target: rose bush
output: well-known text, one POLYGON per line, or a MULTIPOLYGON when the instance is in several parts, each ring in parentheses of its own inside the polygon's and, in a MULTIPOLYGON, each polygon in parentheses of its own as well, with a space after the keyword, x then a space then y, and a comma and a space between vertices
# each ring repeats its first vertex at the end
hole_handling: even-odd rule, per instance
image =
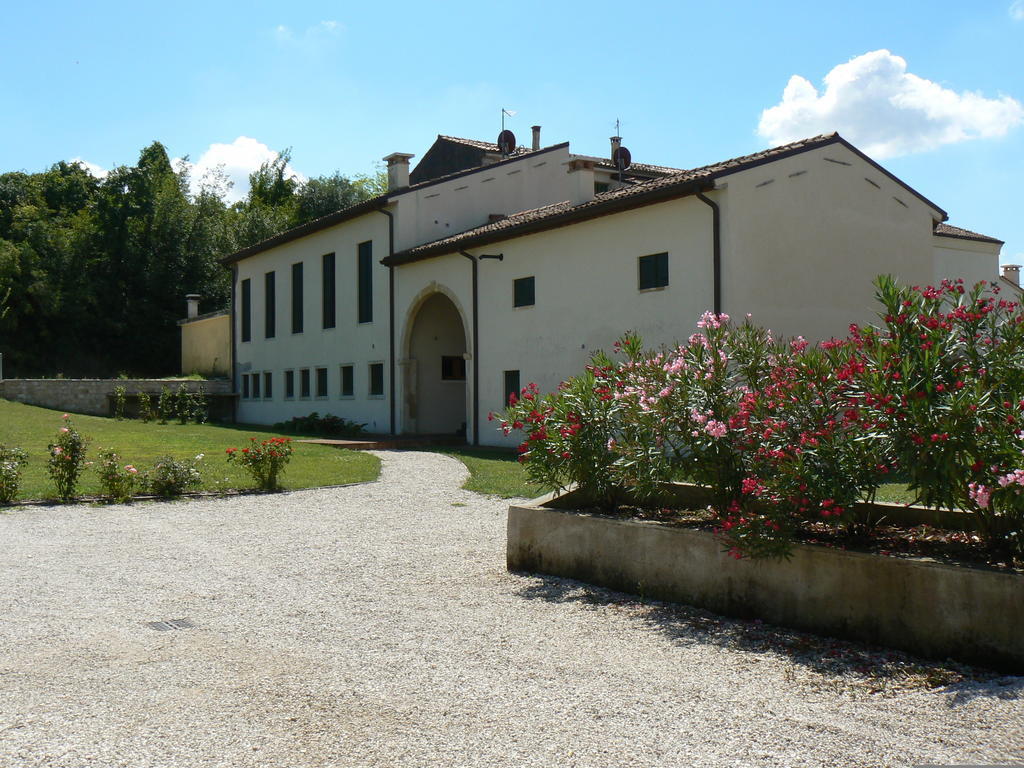
POLYGON ((276 437, 259 441, 255 438, 250 438, 250 446, 239 449, 233 447, 226 449, 228 463, 237 463, 251 474, 258 488, 265 491, 275 491, 280 489, 279 478, 283 473, 294 451, 291 439, 286 437, 276 437))

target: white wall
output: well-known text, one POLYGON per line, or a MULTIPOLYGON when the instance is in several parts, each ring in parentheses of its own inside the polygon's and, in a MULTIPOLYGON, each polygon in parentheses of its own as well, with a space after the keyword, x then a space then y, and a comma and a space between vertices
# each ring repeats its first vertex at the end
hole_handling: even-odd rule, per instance
POLYGON ((841 145, 831 145, 725 177, 726 188, 711 195, 721 203, 723 220, 723 311, 739 317, 752 312, 754 321, 786 336, 802 335, 811 340, 846 336, 850 322, 873 322, 876 310, 872 280, 883 272, 911 284, 932 282, 935 272, 932 238, 933 219, 940 214, 841 145))
POLYGON ((933 236, 935 268, 932 284, 938 284, 943 278, 954 279, 960 278, 964 280, 965 285, 972 286, 980 281, 989 282, 997 281, 1000 273, 999 264, 1001 245, 939 236, 933 236))
POLYGON ((369 431, 386 433, 390 428, 388 408, 388 270, 378 262, 388 254, 388 219, 382 214, 374 212, 276 247, 240 261, 237 265, 235 328, 238 369, 239 374, 270 371, 274 378, 272 398, 239 400, 238 421, 267 424, 314 412, 328 413, 366 423, 369 431), (357 244, 369 240, 373 241, 373 322, 361 324, 357 322, 357 244), (322 328, 322 254, 335 252, 336 306, 336 326, 331 330, 322 328), (304 331, 298 335, 291 332, 291 266, 300 261, 304 264, 304 331), (276 273, 276 338, 264 338, 264 274, 273 269, 276 273), (241 342, 241 282, 248 277, 252 282, 252 342, 241 342), (384 397, 372 397, 368 395, 369 377, 368 364, 383 361, 385 377, 384 397), (354 365, 354 397, 340 397, 340 365, 354 365), (328 368, 328 397, 321 399, 315 398, 315 368, 328 368), (299 398, 299 369, 311 368, 312 390, 310 399, 299 398), (285 400, 284 370, 295 370, 296 396, 291 400, 285 400))

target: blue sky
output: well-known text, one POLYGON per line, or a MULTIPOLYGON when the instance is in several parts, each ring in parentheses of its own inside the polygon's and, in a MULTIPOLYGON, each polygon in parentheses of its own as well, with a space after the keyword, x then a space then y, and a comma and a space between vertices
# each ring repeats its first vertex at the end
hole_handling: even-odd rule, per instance
POLYGON ((174 157, 188 156, 201 169, 223 161, 237 178, 271 151, 292 147, 293 167, 300 175, 371 173, 382 156, 397 150, 422 155, 438 133, 494 140, 502 107, 518 111, 508 124, 525 144, 531 124, 542 124, 544 144, 570 139, 574 151, 603 155, 617 119, 634 160, 686 168, 741 155, 796 137, 835 129, 951 214, 949 222, 1004 239, 1003 262, 1024 260, 1024 0, 961 2, 803 2, 465 3, 268 2, 86 3, 56 1, 44 6, 9 2, 0 14, 4 29, 0 170, 41 170, 60 159, 80 159, 101 169, 134 162, 142 146, 159 139, 174 157))

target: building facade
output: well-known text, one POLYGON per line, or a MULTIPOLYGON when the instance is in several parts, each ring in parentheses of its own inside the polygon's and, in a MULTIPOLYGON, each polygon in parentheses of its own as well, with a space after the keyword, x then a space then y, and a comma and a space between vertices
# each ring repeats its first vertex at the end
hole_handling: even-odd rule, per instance
POLYGON ((593 351, 610 346, 626 330, 638 331, 651 346, 687 338, 703 310, 746 315, 779 333, 817 340, 845 335, 849 323, 873 320, 873 279, 884 272, 908 283, 930 284, 946 277, 972 282, 997 279, 1000 241, 944 224, 946 213, 834 133, 690 171, 636 163, 623 170, 609 159, 571 154, 568 143, 541 148, 537 128, 533 146, 503 156, 495 145, 441 136, 410 177, 408 154, 389 155, 389 192, 225 258, 233 273, 232 343, 240 422, 270 423, 317 410, 360 422, 377 433, 465 434, 470 443, 501 445, 508 441, 486 425, 487 414, 502 407, 509 392, 534 381, 545 391, 581 369, 593 351))

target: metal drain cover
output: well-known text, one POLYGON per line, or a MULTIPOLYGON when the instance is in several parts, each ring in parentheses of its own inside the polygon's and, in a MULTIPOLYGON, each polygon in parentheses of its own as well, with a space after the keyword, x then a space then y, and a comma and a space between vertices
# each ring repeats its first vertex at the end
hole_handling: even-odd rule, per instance
POLYGON ((157 631, 164 631, 190 629, 196 626, 190 619, 183 618, 179 619, 156 621, 144 622, 144 626, 157 631))

